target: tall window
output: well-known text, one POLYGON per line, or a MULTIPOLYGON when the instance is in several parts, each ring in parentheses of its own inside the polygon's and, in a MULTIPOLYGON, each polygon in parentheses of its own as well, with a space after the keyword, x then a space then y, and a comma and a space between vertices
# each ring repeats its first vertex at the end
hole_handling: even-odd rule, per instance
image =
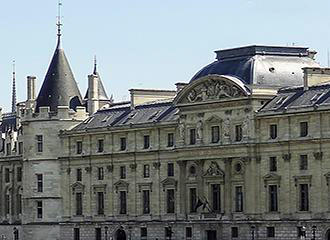
POLYGON ((269 129, 270 139, 276 139, 277 137, 277 125, 275 124, 271 124, 269 129))
POLYGON ((104 180, 104 168, 102 167, 98 167, 98 180, 104 180))
POLYGON ((120 166, 120 179, 126 179, 126 167, 124 166, 120 166))
POLYGON ((37 218, 39 218, 39 219, 43 217, 43 206, 42 201, 37 201, 37 218))
POLYGON ((143 214, 149 214, 150 212, 150 191, 148 190, 143 190, 142 195, 143 193, 143 214))
POLYGON ((306 137, 308 134, 308 122, 300 122, 300 137, 306 137))
POLYGON ((240 141, 242 140, 242 125, 236 125, 235 128, 235 141, 239 142, 240 141))
POLYGON ((126 150, 126 138, 125 137, 121 137, 120 140, 120 150, 122 151, 126 150))
POLYGON ((6 153, 8 156, 11 155, 12 150, 11 147, 11 143, 7 143, 6 146, 6 153))
POLYGON ((191 240, 192 238, 192 227, 186 227, 186 231, 185 236, 186 236, 186 240, 191 240))
POLYGON ((145 178, 149 178, 150 176, 150 165, 149 164, 145 164, 144 166, 143 164, 143 177, 145 178))
POLYGON ((10 169, 9 168, 5 168, 5 181, 6 183, 10 182, 10 169))
POLYGON ((77 192, 76 195, 76 215, 79 216, 83 214, 83 203, 82 194, 81 192, 77 192))
POLYGON ((82 181, 82 170, 83 169, 80 168, 76 169, 76 181, 82 181))
POLYGON ((43 152, 43 136, 42 135, 38 135, 36 136, 37 142, 37 152, 43 152))
POLYGON ((10 214, 10 196, 11 195, 7 194, 5 196, 5 212, 6 214, 10 214))
POLYGON ((37 192, 43 192, 43 175, 41 174, 36 174, 37 178, 37 192))
POLYGON ((299 165, 300 170, 307 170, 308 168, 308 159, 307 155, 300 155, 300 165, 299 163, 300 167, 299 165))
POLYGON ((147 228, 146 227, 142 227, 140 230, 140 234, 141 240, 147 240, 147 236, 148 236, 147 232, 147 228))
POLYGON ((22 167, 17 167, 17 182, 21 182, 22 180, 22 167))
POLYGON ((77 154, 81 154, 82 152, 82 147, 83 149, 82 142, 83 141, 77 141, 76 144, 76 152, 77 154))
POLYGON ((126 214, 127 212, 127 200, 126 193, 127 195, 126 191, 121 191, 119 192, 120 194, 120 214, 126 214))
POLYGON ((238 212, 242 212, 243 210, 243 191, 242 186, 236 186, 235 189, 235 211, 238 212))
POLYGON ((309 211, 309 199, 308 184, 300 184, 299 187, 300 194, 299 203, 299 210, 302 211, 309 211))
POLYGON ((172 133, 168 133, 167 138, 167 147, 173 147, 174 145, 174 134, 172 133))
POLYGON ((231 237, 234 238, 238 238, 238 227, 232 227, 231 230, 231 237))
POLYGON ((192 145, 196 144, 196 129, 190 129, 190 145, 192 145))
POLYGON ((22 194, 19 193, 17 196, 17 208, 18 214, 21 214, 22 212, 22 194))
POLYGON ((278 198, 277 189, 277 185, 269 185, 269 211, 271 212, 278 211, 278 198))
POLYGON ((18 145, 18 154, 21 155, 23 154, 23 142, 19 142, 18 145))
POLYGON ((167 168, 168 176, 170 177, 174 176, 174 163, 168 163, 167 168))
POLYGON ((167 195, 167 201, 166 199, 167 205, 167 213, 174 213, 175 207, 175 202, 174 189, 167 189, 166 193, 167 195))
POLYGON ((220 135, 219 126, 212 126, 211 129, 211 142, 214 143, 218 143, 220 139, 220 135))
POLYGON ((148 149, 150 146, 150 136, 149 135, 145 135, 144 138, 144 143, 143 147, 144 149, 148 149))
POLYGON ((98 207, 97 211, 98 215, 103 215, 104 213, 104 193, 102 192, 98 192, 97 195, 97 204, 98 202, 97 207, 98 207))
POLYGON ((102 139, 98 139, 98 152, 103 152, 104 150, 104 140, 102 139))
POLYGON ((95 228, 95 240, 102 240, 102 232, 101 228, 95 228))
POLYGON ((196 212, 197 195, 197 193, 196 188, 191 188, 189 189, 190 205, 190 212, 196 212))
POLYGON ((171 240, 172 238, 173 233, 172 228, 173 227, 165 227, 165 240, 171 240))
POLYGON ((272 238, 276 237, 275 236, 275 227, 267 227, 267 237, 272 238))
POLYGON ((80 229, 78 228, 74 228, 74 232, 73 230, 74 234, 74 240, 80 240, 80 229))
POLYGON ((211 185, 212 199, 212 207, 213 211, 218 212, 220 212, 221 208, 221 199, 220 184, 213 184, 211 185))
POLYGON ((276 157, 270 157, 269 160, 269 168, 270 172, 276 172, 277 170, 277 161, 276 157))

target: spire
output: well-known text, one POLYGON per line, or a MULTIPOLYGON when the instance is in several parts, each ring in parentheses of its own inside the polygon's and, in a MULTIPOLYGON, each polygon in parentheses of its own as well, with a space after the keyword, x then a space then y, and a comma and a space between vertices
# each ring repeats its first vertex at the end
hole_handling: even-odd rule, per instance
POLYGON ((94 67, 93 74, 96 75, 97 75, 97 63, 96 54, 94 57, 94 67))
POLYGON ((57 44, 57 48, 60 48, 61 32, 61 25, 62 27, 61 18, 62 18, 61 13, 61 7, 62 5, 61 0, 59 0, 58 3, 58 9, 57 24, 56 23, 57 27, 57 36, 58 40, 57 44))
POLYGON ((15 60, 13 60, 13 72, 12 87, 12 113, 15 113, 16 111, 16 78, 15 74, 16 76, 15 67, 15 60))

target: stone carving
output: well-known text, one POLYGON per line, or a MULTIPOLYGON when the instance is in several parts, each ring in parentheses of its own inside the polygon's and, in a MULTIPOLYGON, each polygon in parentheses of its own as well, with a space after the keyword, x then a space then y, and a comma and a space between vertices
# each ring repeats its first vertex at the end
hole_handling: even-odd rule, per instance
POLYGON ((230 138, 230 122, 229 118, 226 118, 223 123, 223 137, 226 138, 230 138))
POLYGON ((223 176, 224 174, 224 173, 220 168, 217 162, 213 161, 211 161, 211 163, 205 175, 212 176, 223 176))
POLYGON ((223 80, 218 80, 210 79, 197 86, 193 89, 191 90, 187 96, 187 100, 192 103, 195 102, 199 102, 209 100, 215 100, 227 98, 235 98, 245 96, 245 95, 238 87, 223 80))
POLYGON ((203 124, 202 120, 199 120, 197 123, 197 127, 196 125, 197 129, 197 139, 202 139, 203 137, 203 124))
POLYGON ((323 154, 323 152, 315 152, 313 153, 315 160, 322 160, 323 154))
POLYGON ((153 165, 154 168, 158 170, 160 169, 161 163, 159 162, 154 162, 153 165))
POLYGON ((243 122, 242 127, 242 132, 244 137, 248 137, 249 135, 249 129, 250 131, 249 127, 249 123, 250 124, 248 116, 247 116, 243 122))
POLYGON ((184 141, 185 137, 185 126, 184 119, 180 117, 179 120, 179 135, 181 140, 184 141))

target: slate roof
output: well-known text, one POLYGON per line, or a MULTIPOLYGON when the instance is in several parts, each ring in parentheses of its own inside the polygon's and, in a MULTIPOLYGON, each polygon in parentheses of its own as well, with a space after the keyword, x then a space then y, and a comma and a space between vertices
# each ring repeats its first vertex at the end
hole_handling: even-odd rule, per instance
POLYGON ((0 123, 1 132, 4 133, 11 129, 15 131, 16 131, 16 126, 17 118, 15 113, 6 113, 8 114, 3 114, 2 118, 2 122, 0 122, 1 124, 0 123))
POLYGON ((308 89, 304 89, 302 86, 300 87, 282 88, 284 89, 279 90, 278 94, 258 111, 261 114, 278 114, 292 110, 296 110, 300 109, 300 110, 313 107, 314 108, 322 107, 322 106, 326 107, 330 107, 330 84, 325 84, 309 87, 308 89))
POLYGON ((58 42, 55 51, 44 80, 40 91, 36 101, 36 112, 39 112, 39 107, 44 106, 49 106, 51 111, 57 111, 57 106, 69 106, 70 108, 75 110, 77 106, 82 106, 82 98, 68 61, 65 55, 64 51, 60 46, 60 38, 58 38, 58 42))
POLYGON ((160 103, 156 102, 156 103, 145 104, 136 106, 133 110, 130 106, 125 105, 121 107, 116 106, 116 107, 98 111, 79 125, 72 129, 74 131, 84 130, 97 128, 112 127, 116 127, 129 126, 133 124, 143 124, 158 123, 160 122, 165 123, 169 123, 174 122, 178 119, 176 114, 177 110, 171 102, 162 102, 160 103))
POLYGON ((319 64, 309 57, 308 56, 308 48, 302 47, 286 47, 264 46, 258 46, 254 45, 243 47, 216 51, 217 56, 217 60, 201 69, 201 70, 194 75, 190 82, 191 82, 199 78, 210 74, 227 75, 236 77, 243 81, 246 84, 253 84, 278 87, 301 85, 303 82, 303 67, 319 67, 319 64))

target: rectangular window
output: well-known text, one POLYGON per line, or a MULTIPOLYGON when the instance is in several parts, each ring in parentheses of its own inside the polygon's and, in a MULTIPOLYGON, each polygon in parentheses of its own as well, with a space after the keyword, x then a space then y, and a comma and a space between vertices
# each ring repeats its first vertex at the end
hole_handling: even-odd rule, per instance
POLYGON ((234 238, 238 238, 238 227, 232 227, 231 230, 231 237, 234 238))
POLYGON ((104 180, 104 168, 102 167, 98 167, 98 180, 104 180))
POLYGON ((127 138, 123 137, 121 138, 120 139, 120 150, 122 151, 126 150, 126 139, 127 138))
POLYGON ((102 232, 101 228, 95 228, 95 240, 102 240, 102 232))
POLYGON ((192 227, 186 227, 186 231, 185 236, 186 236, 186 240, 188 240, 192 239, 192 227))
POLYGON ((147 232, 147 228, 146 227, 142 227, 140 230, 140 236, 141 240, 147 240, 147 236, 148 236, 147 232))
POLYGON ((43 152, 43 136, 42 135, 38 135, 36 136, 37 140, 37 152, 43 152))
POLYGON ((277 125, 275 124, 271 124, 269 129, 270 139, 276 139, 277 137, 277 125))
POLYGON ((144 149, 148 149, 150 146, 150 136, 149 135, 145 135, 144 138, 144 143, 143 147, 144 149))
POLYGON ((196 188, 191 188, 189 189, 190 205, 190 212, 196 212, 197 208, 196 210, 197 196, 197 192, 196 188))
POLYGON ((11 195, 7 194, 5 196, 5 212, 6 214, 10 214, 10 196, 11 195))
POLYGON ((300 184, 299 187, 300 193, 300 197, 299 210, 302 211, 309 211, 309 199, 308 184, 300 184))
POLYGON ((18 145, 18 154, 21 155, 23 154, 23 142, 19 142, 18 145))
POLYGON ((173 177, 174 175, 174 163, 168 163, 167 168, 168 175, 169 177, 173 177))
POLYGON ((18 194, 17 201, 17 208, 18 214, 21 214, 22 212, 22 194, 18 194))
POLYGON ((269 185, 269 210, 270 212, 274 212, 278 211, 278 200, 277 185, 269 185))
POLYGON ((79 216, 83 214, 83 203, 82 194, 81 192, 77 192, 76 195, 76 215, 79 216))
POLYGON ((120 179, 126 179, 126 167, 124 166, 120 166, 120 179))
POLYGON ((37 178, 37 192, 43 192, 43 175, 41 174, 36 174, 37 178))
POLYGON ((167 205, 167 213, 174 213, 175 209, 175 204, 174 189, 167 189, 166 193, 167 195, 167 201, 166 199, 167 205))
POLYGON ((104 213, 104 193, 102 192, 98 192, 97 195, 97 204, 98 202, 97 207, 98 207, 97 211, 98 215, 103 215, 104 213))
POLYGON ((144 178, 149 178, 150 176, 150 165, 149 164, 145 164, 143 167, 143 174, 144 178))
POLYGON ((37 218, 39 218, 39 219, 43 217, 43 206, 42 201, 37 201, 37 218))
POLYGON ((275 227, 267 227, 267 237, 270 238, 274 238, 275 236, 275 227))
POLYGON ((148 190, 143 190, 142 195, 143 193, 143 214, 149 214, 150 212, 150 191, 148 190))
POLYGON ((242 140, 242 125, 236 125, 235 128, 235 141, 238 142, 242 140))
POLYGON ((300 170, 307 170, 308 168, 308 159, 307 155, 300 155, 300 165, 299 163, 300 167, 299 165, 300 170))
POLYGON ((82 154, 82 150, 83 146, 82 145, 82 141, 77 141, 76 144, 76 153, 78 154, 82 154))
POLYGON ((212 134, 211 138, 212 136, 211 141, 213 143, 218 143, 220 139, 220 133, 219 126, 212 126, 211 129, 211 134, 212 134))
POLYGON ((9 168, 5 168, 5 182, 8 183, 10 182, 10 169, 9 168))
POLYGON ((11 155, 12 150, 11 147, 11 143, 7 143, 6 146, 6 153, 8 156, 11 155))
POLYGON ((306 137, 308 134, 308 122, 300 122, 300 137, 306 137))
POLYGON ((172 133, 168 133, 167 138, 167 147, 173 147, 174 145, 174 134, 172 133))
POLYGON ((80 168, 76 169, 76 181, 82 181, 82 170, 83 169, 80 168))
POLYGON ((75 231, 73 231, 74 235, 74 240, 80 240, 80 230, 81 229, 77 228, 72 229, 75 231))
POLYGON ((215 212, 220 212, 221 208, 221 199, 220 184, 213 184, 211 185, 212 201, 212 207, 215 212))
POLYGON ((104 150, 104 140, 102 139, 98 139, 98 152, 103 152, 104 150))
POLYGON ((196 144, 196 129, 190 129, 190 145, 192 145, 196 144))
POLYGON ((270 172, 276 172, 277 170, 277 161, 276 157, 270 157, 269 160, 269 168, 270 172))
POLYGON ((21 182, 22 180, 22 167, 17 167, 17 182, 21 182))
POLYGON ((235 189, 235 211, 238 212, 242 212, 243 210, 243 191, 242 186, 236 186, 235 189))
POLYGON ((126 191, 120 191, 120 212, 118 213, 122 214, 126 214, 127 212, 127 200, 126 193, 127 195, 126 191))

